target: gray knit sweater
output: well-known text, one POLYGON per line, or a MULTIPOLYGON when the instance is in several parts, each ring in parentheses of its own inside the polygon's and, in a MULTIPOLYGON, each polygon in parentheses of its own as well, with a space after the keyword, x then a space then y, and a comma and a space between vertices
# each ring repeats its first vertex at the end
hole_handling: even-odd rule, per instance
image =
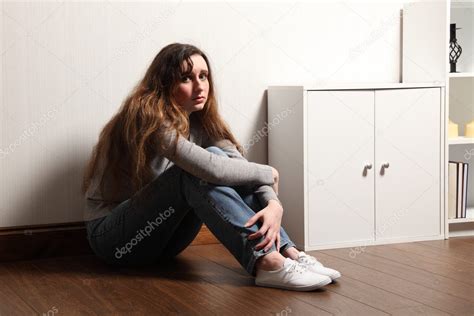
MULTIPOLYGON (((273 199, 280 203, 275 192, 270 185, 274 183, 272 171, 270 166, 247 161, 229 140, 212 141, 207 136, 191 114, 190 119, 190 137, 188 141, 185 137, 179 136, 175 154, 173 155, 170 150, 163 152, 152 160, 151 165, 156 177, 160 176, 163 172, 175 164, 185 171, 210 183, 229 186, 244 185, 254 185, 256 194, 262 206, 267 206, 268 202, 273 199), (222 149, 229 157, 217 155, 206 150, 207 146, 216 146, 222 149)), ((103 163, 99 163, 99 170, 93 178, 90 186, 85 196, 86 206, 84 213, 84 220, 88 221, 107 216, 115 206, 128 199, 133 195, 129 177, 124 172, 119 192, 115 201, 105 201, 102 197, 98 188, 103 169, 103 163)), ((164 141, 170 144, 175 138, 174 133, 164 134, 164 141)))

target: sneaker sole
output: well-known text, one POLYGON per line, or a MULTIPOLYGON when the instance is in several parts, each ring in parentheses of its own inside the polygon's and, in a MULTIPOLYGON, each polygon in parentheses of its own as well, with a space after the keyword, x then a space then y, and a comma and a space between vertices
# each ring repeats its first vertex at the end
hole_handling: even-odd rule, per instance
POLYGON ((333 281, 339 278, 340 276, 341 278, 341 274, 339 272, 339 274, 333 277, 330 277, 332 281, 333 281))
POLYGON ((283 289, 287 290, 302 291, 310 291, 318 289, 332 282, 332 281, 333 280, 329 279, 313 285, 299 287, 282 285, 259 282, 256 281, 255 284, 258 286, 269 287, 283 289))

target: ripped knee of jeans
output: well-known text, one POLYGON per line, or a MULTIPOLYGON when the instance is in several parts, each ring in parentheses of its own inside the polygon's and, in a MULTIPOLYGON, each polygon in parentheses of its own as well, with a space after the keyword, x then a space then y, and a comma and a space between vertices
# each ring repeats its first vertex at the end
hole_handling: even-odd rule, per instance
POLYGON ((219 155, 226 156, 228 155, 220 148, 216 146, 210 146, 205 149, 208 151, 219 155))

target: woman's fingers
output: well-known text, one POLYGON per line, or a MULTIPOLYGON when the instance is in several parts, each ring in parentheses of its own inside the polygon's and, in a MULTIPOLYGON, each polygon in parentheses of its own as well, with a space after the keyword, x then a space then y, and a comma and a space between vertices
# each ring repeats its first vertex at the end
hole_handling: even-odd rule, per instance
POLYGON ((265 248, 265 252, 266 251, 271 248, 271 247, 274 243, 276 239, 276 235, 274 231, 271 229, 269 229, 265 236, 264 240, 260 242, 260 243, 255 246, 256 250, 260 250, 261 248, 265 248))
POLYGON ((258 231, 248 236, 249 241, 250 240, 254 239, 259 238, 265 235, 268 229, 268 227, 267 225, 263 225, 258 231))
POLYGON ((264 248, 264 251, 268 251, 272 246, 272 245, 276 243, 276 248, 279 252, 280 247, 281 247, 280 243, 281 239, 279 232, 274 232, 270 229, 269 229, 264 240, 258 244, 257 244, 255 248, 257 250, 261 250, 259 249, 264 248))
MULTIPOLYGON (((280 247, 280 241, 279 228, 274 230, 274 226, 280 226, 272 220, 267 220, 263 222, 262 227, 256 232, 249 235, 248 238, 250 240, 256 239, 265 236, 263 240, 255 246, 256 250, 264 249, 264 251, 268 251, 275 243, 278 251, 280 247)), ((244 226, 249 227, 253 225, 260 219, 261 219, 264 213, 265 212, 261 211, 250 218, 244 226)))
POLYGON ((273 236, 267 245, 264 250, 266 253, 272 246, 272 244, 273 246, 275 242, 277 237, 277 234, 274 233, 273 236))
POLYGON ((280 241, 281 243, 281 238, 280 233, 277 233, 276 241, 277 245, 277 251, 280 251, 281 244, 280 241))
POLYGON ((259 243, 255 247, 256 250, 260 250, 262 248, 266 245, 268 244, 268 243, 271 239, 271 232, 270 228, 264 236, 266 237, 259 243))
POLYGON ((273 237, 274 236, 269 233, 267 233, 266 236, 263 241, 256 245, 255 249, 258 250, 259 250, 265 247, 265 245, 268 250, 268 246, 271 247, 271 244, 273 237))
POLYGON ((247 223, 243 226, 245 227, 249 227, 255 224, 261 216, 261 212, 257 213, 248 220, 247 223))

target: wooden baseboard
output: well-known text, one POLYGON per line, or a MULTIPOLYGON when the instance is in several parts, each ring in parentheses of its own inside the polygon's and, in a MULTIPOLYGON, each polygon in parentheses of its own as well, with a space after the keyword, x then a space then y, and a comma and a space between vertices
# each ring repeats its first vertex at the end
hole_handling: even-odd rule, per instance
MULTIPOLYGON (((73 223, 73 225, 69 224, 47 225, 10 228, 0 230, 0 262, 37 259, 53 257, 93 254, 86 237, 86 230, 84 224, 73 223)), ((199 233, 191 245, 215 244, 219 242, 208 229, 204 224, 199 233)))
POLYGON ((44 258, 62 256, 71 256, 76 255, 93 254, 90 248, 87 240, 85 227, 66 230, 54 230, 48 231, 45 229, 37 229, 33 228, 25 230, 3 232, 0 236, 0 261, 8 261, 27 260, 44 258))

